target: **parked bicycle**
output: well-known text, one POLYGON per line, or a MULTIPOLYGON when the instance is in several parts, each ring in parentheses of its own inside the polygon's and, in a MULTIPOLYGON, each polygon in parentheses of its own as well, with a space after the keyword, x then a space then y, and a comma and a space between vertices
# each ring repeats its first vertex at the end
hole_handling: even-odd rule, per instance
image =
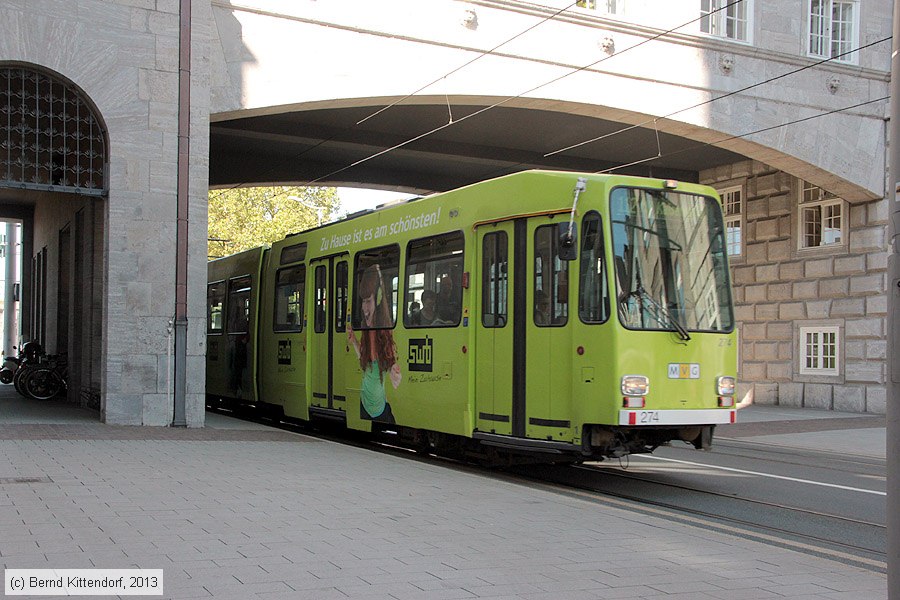
POLYGON ((12 377, 12 382, 16 390, 22 395, 26 395, 22 386, 22 379, 27 371, 27 368, 38 364, 41 358, 45 353, 42 346, 38 342, 30 341, 21 346, 20 352, 15 361, 17 365, 12 377))
POLYGON ((64 355, 43 355, 37 364, 26 367, 26 372, 22 378, 21 385, 26 396, 37 400, 47 400, 55 397, 67 391, 67 365, 64 355))
POLYGON ((20 353, 15 360, 8 360, 0 371, 0 381, 11 380, 16 390, 23 396, 38 400, 48 400, 67 391, 67 363, 65 355, 47 355, 39 344, 35 342, 29 342, 23 345, 20 353), (8 372, 14 369, 12 375, 8 372))

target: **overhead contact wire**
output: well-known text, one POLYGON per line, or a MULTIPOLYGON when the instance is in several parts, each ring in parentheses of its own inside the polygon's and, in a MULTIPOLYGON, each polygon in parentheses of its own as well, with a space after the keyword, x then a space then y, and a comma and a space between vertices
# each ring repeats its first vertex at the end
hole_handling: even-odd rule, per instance
MULTIPOLYGON (((440 77, 399 99, 371 114, 356 123, 357 126, 379 114, 409 99, 424 90, 469 66, 478 60, 492 54, 500 48, 531 31, 537 27, 557 17, 577 4, 577 0, 548 16, 508 39, 463 64, 440 77)), ((291 157, 291 161, 295 160, 314 150, 322 145, 334 140, 335 136, 321 141, 299 153, 291 157)), ((225 189, 222 193, 241 187, 247 183, 244 182, 225 189)), ((280 164, 269 169, 265 174, 270 174, 278 168, 280 164)), ((299 187, 308 185, 313 182, 307 182, 299 187)), ((318 181, 323 178, 320 178, 312 181, 318 181)), ((448 110, 449 108, 449 97, 448 99, 448 110)), ((451 123, 453 122, 451 113, 451 123)))
POLYGON ((717 12, 724 10, 745 0, 735 0, 707 14, 688 21, 678 26, 652 36, 620 51, 604 57, 591 63, 574 69, 562 75, 514 95, 455 120, 434 128, 405 141, 375 153, 341 168, 306 182, 302 186, 310 185, 333 176, 378 157, 436 133, 450 126, 460 123, 540 89, 558 82, 570 76, 586 70, 612 58, 661 38, 717 12))

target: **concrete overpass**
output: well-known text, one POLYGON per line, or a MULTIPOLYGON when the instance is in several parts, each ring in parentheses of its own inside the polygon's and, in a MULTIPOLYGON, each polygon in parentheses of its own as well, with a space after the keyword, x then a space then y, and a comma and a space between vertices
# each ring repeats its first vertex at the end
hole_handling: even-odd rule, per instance
MULTIPOLYGON (((878 103, 829 116, 814 124, 776 127, 800 118, 857 104, 864 89, 866 98, 887 96, 887 46, 873 48, 856 68, 830 63, 813 68, 792 44, 742 45, 697 35, 696 13, 688 7, 639 16, 639 23, 575 7, 559 12, 568 2, 537 3, 501 1, 419 3, 302 3, 267 0, 248 4, 214 1, 211 6, 216 26, 210 52, 212 76, 210 185, 232 185, 256 181, 402 187, 423 191, 442 190, 516 170, 535 167, 596 171, 643 161, 623 171, 696 180, 699 172, 746 158, 758 160, 834 191, 849 200, 870 200, 884 195, 884 103, 878 103), (609 137, 551 156, 545 154, 601 136, 609 137), (756 85, 767 78, 799 70, 796 74, 768 84, 756 85)), ((777 19, 760 19, 760 41, 774 40, 784 24, 777 19)), ((889 38, 889 13, 879 26, 889 38)))

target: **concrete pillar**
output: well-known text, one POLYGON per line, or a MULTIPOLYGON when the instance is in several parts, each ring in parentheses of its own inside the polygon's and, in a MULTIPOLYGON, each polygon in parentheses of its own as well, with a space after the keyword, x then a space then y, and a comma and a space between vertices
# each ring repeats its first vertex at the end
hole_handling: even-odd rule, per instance
POLYGON ((18 344, 18 335, 15 287, 18 282, 17 255, 17 247, 18 243, 17 234, 17 223, 6 222, 6 236, 7 240, 5 262, 4 318, 4 329, 3 348, 6 356, 15 356, 17 351, 12 348, 18 344))

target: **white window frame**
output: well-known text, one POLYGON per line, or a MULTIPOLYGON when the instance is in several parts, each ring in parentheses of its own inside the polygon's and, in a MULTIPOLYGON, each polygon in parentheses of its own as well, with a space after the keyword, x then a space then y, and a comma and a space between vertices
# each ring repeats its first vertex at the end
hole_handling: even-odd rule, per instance
POLYGON ((840 328, 836 326, 821 326, 817 327, 799 327, 799 371, 801 375, 814 375, 835 376, 840 374, 840 363, 841 349, 840 328))
POLYGON ((859 47, 860 11, 860 2, 856 0, 807 0, 807 30, 806 51, 808 56, 819 58, 831 58, 835 61, 854 65, 859 63, 859 52, 844 53, 859 47), (849 11, 849 22, 840 19, 847 16, 846 12, 836 15, 835 10, 849 11))
POLYGON ((699 26, 701 33, 728 40, 748 44, 752 43, 752 30, 753 0, 745 0, 735 4, 730 4, 735 0, 700 0, 700 17, 699 26))
POLYGON ((605 13, 611 15, 625 15, 625 4, 626 0, 578 0, 576 6, 582 9, 605 13))
POLYGON ((800 201, 798 207, 798 250, 805 250, 829 248, 842 248, 846 246, 847 241, 847 207, 844 201, 823 189, 801 180, 800 187, 800 201), (808 243, 807 223, 818 222, 818 230, 819 242, 814 245, 808 243), (828 241, 830 232, 834 235, 835 230, 840 238, 836 241, 828 241), (834 219, 838 220, 837 228, 834 225, 834 219), (810 215, 814 212, 818 212, 814 217, 810 215))
POLYGON ((744 223, 745 195, 742 186, 732 186, 718 191, 722 200, 723 218, 725 227, 726 243, 726 249, 729 259, 735 259, 743 257, 746 244, 745 234, 746 230, 744 223), (737 230, 737 241, 733 240, 731 233, 733 227, 737 230), (732 251, 737 245, 737 252, 732 251))

